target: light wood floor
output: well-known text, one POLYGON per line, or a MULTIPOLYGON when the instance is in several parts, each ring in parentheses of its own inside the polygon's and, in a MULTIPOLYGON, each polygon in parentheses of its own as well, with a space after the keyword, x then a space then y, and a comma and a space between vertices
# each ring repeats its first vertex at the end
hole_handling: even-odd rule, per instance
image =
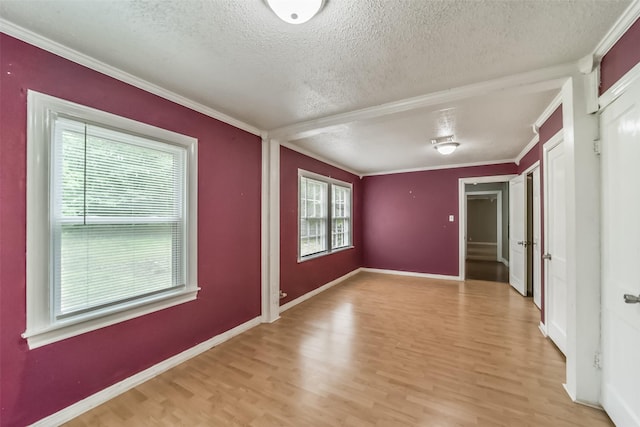
POLYGON ((225 426, 612 426, 604 412, 572 403, 563 389, 565 363, 561 354, 538 331, 539 312, 529 300, 521 297, 506 284, 478 281, 452 282, 415 278, 361 273, 349 280, 285 312, 280 320, 273 324, 259 326, 137 387, 72 421, 70 426, 143 426, 148 425, 225 426))

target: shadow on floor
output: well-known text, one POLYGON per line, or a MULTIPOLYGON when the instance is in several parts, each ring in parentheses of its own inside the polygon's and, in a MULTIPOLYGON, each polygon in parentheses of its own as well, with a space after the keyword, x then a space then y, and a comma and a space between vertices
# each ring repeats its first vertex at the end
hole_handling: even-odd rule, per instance
POLYGON ((503 263, 495 261, 466 260, 466 279, 492 281, 496 282, 509 283, 509 269, 503 263))

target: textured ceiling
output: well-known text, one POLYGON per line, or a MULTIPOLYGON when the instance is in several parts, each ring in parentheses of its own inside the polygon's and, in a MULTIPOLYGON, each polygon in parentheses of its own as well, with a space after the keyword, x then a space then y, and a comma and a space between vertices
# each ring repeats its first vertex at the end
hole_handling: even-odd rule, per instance
MULTIPOLYGON (((262 0, 75 0, 1 0, 0 8, 2 18, 147 81, 264 130, 270 129, 464 85, 574 61, 591 52, 631 0, 447 0, 329 0, 318 16, 304 25, 289 25, 277 19, 262 0)), ((339 160, 353 169, 372 170, 380 167, 351 161, 343 156, 339 160)), ((359 124, 342 136, 361 135, 364 131, 359 124)), ((530 102, 538 106, 541 98, 531 94, 531 99, 520 98, 517 102, 530 102)), ((500 152, 511 152, 515 149, 501 148, 500 152)), ((407 140, 400 132, 398 140, 407 140)))
POLYGON ((459 101, 387 116, 373 120, 361 121, 333 128, 323 134, 295 141, 296 145, 308 152, 331 160, 339 164, 346 165, 362 174, 372 174, 394 171, 429 168, 453 164, 466 164, 492 162, 499 160, 513 160, 534 137, 531 125, 558 93, 558 91, 545 91, 532 94, 497 94, 459 101), (453 155, 443 156, 432 147, 430 139, 454 134, 460 145, 453 155))

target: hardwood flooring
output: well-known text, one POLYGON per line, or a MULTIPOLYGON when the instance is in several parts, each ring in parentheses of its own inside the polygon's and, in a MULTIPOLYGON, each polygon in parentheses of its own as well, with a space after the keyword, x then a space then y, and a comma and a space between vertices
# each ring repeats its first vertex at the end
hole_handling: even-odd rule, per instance
POLYGON ((466 260, 465 269, 465 273, 467 280, 480 280, 507 283, 509 282, 509 269, 503 263, 495 261, 466 260))
POLYGON ((368 273, 362 273, 285 312, 277 322, 259 326, 186 362, 71 421, 69 426, 296 426, 612 426, 605 412, 572 403, 563 389, 565 363, 562 355, 538 330, 539 310, 505 284, 478 281, 456 282, 368 273))

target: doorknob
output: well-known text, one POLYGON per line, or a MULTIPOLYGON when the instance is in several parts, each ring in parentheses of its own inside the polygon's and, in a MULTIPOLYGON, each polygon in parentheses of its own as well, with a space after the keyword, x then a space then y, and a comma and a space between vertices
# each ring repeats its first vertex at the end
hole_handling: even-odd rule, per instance
POLYGON ((548 254, 544 254, 542 257, 543 260, 550 260, 552 259, 552 255, 547 253, 548 254))
POLYGON ((633 304, 640 303, 640 295, 638 296, 633 295, 629 294, 625 294, 624 297, 624 302, 628 304, 633 304))
POLYGON ((523 241, 518 241, 517 244, 519 245, 523 245, 526 243, 523 241))

